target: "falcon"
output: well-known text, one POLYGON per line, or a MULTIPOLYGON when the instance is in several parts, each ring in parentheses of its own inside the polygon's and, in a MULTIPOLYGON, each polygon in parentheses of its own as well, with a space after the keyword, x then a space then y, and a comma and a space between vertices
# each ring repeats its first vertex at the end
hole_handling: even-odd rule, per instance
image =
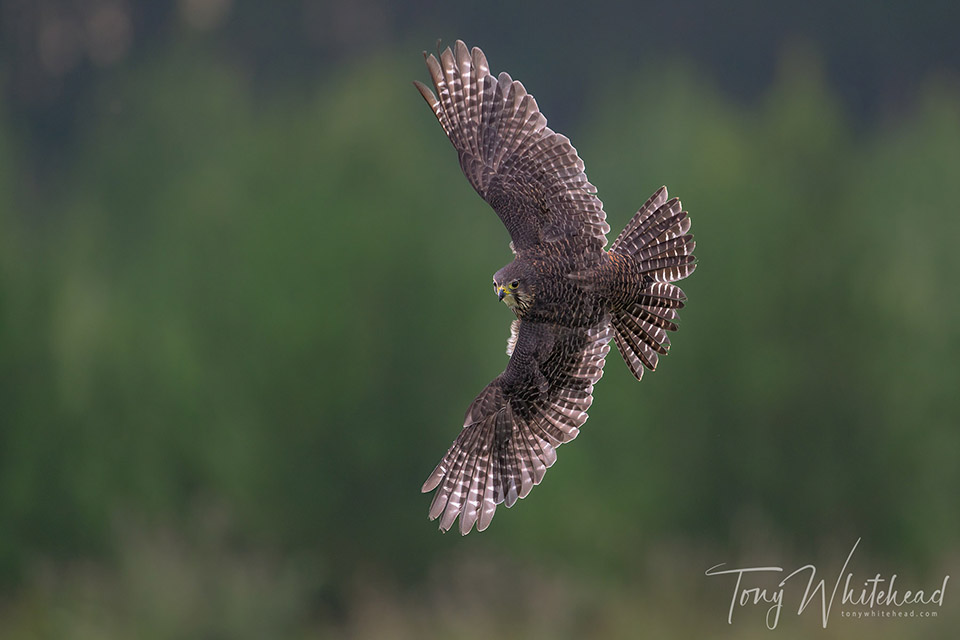
POLYGON ((663 186, 646 201, 606 251, 608 225, 595 187, 587 179, 582 161, 567 137, 550 130, 532 95, 506 72, 492 75, 483 52, 458 40, 452 48, 424 57, 436 94, 421 82, 414 82, 458 153, 460 166, 472 187, 492 207, 509 232, 514 259, 493 275, 493 293, 515 313, 507 344, 508 364, 469 405, 461 432, 421 489, 424 493, 436 490, 428 516, 447 532, 459 517, 460 534, 487 529, 499 503, 510 507, 542 481, 547 468, 556 462, 556 448, 578 436, 593 400, 593 388, 602 375, 611 339, 638 381, 667 351, 685 295, 675 283, 695 270, 690 220, 677 198, 669 199, 663 186))

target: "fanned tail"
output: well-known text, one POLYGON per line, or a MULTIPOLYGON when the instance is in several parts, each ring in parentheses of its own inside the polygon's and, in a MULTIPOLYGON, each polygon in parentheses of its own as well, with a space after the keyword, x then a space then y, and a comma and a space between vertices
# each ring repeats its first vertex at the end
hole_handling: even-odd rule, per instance
POLYGON ((669 351, 670 341, 667 331, 677 331, 678 310, 684 306, 686 297, 680 287, 672 283, 687 277, 696 267, 694 252, 695 244, 690 229, 690 219, 677 198, 667 200, 667 187, 661 187, 639 210, 610 247, 610 252, 631 258, 629 273, 635 280, 632 286, 633 292, 613 310, 612 324, 615 330, 614 340, 629 369, 639 381, 645 368, 655 370, 660 355, 665 355, 669 351))

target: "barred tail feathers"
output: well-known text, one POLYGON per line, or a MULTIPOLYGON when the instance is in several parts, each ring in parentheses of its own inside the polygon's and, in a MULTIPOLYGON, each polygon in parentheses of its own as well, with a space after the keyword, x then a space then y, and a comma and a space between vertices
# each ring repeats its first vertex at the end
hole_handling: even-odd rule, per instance
POLYGON ((632 374, 640 381, 645 369, 655 370, 660 355, 665 355, 669 349, 670 341, 667 331, 677 331, 678 309, 683 308, 686 298, 680 287, 672 283, 687 277, 696 268, 693 236, 689 233, 690 219, 677 198, 668 200, 666 187, 661 187, 638 211, 611 246, 610 252, 633 258, 633 272, 639 279, 635 296, 631 296, 613 310, 614 341, 632 374))

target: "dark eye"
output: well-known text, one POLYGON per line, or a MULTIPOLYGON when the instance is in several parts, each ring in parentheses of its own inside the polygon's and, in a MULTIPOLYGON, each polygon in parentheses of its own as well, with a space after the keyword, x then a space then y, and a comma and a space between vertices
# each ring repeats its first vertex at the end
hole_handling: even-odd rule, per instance
POLYGON ((519 284, 520 283, 516 280, 515 280, 510 284, 511 288, 517 288, 519 284))

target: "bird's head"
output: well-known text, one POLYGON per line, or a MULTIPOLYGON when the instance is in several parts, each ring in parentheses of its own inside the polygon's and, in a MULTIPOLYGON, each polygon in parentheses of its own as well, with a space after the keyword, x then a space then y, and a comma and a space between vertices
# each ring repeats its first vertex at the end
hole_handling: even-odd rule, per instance
POLYGON ((514 311, 519 312, 526 310, 532 302, 533 296, 531 282, 509 265, 495 274, 493 280, 494 291, 498 298, 514 311))

